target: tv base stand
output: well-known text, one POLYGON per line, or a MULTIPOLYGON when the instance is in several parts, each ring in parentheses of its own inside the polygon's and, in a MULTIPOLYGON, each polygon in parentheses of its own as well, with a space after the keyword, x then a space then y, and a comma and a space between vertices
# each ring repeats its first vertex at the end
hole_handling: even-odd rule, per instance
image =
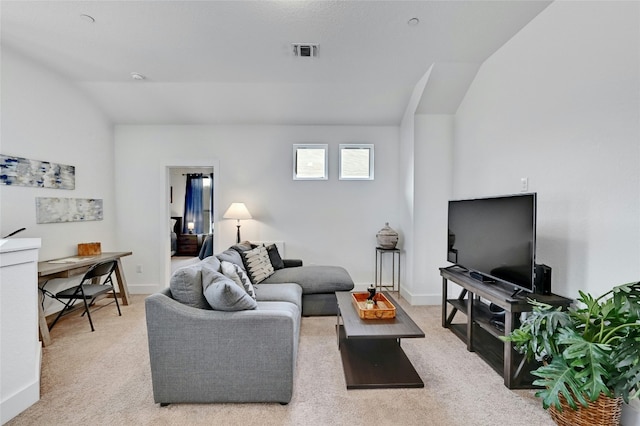
MULTIPOLYGON (((503 377, 505 386, 511 389, 524 388, 533 388, 533 377, 529 372, 540 365, 534 361, 530 363, 513 348, 513 343, 501 341, 500 337, 508 334, 520 325, 520 313, 532 311, 532 307, 524 297, 518 297, 511 289, 497 283, 492 284, 480 282, 471 277, 468 272, 462 269, 449 267, 439 269, 442 280, 442 327, 448 328, 466 344, 468 351, 475 352, 503 377), (491 302, 504 310, 504 317, 497 321, 495 315, 484 301, 491 302), (453 299, 448 298, 449 281, 461 287, 458 297, 453 299), (465 322, 453 323, 458 311, 466 315, 465 322)), ((556 295, 527 294, 528 297, 551 305, 567 307, 572 300, 556 295)))

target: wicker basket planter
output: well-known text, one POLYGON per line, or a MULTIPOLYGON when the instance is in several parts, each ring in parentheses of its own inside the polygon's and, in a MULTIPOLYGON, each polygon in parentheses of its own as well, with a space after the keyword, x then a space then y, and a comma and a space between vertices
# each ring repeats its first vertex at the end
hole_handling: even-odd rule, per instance
POLYGON ((564 312, 547 304, 532 300, 533 310, 522 322, 520 326, 502 339, 513 342, 517 351, 526 355, 527 359, 543 359, 548 361, 530 373, 537 377, 533 384, 542 388, 535 395, 542 399, 543 407, 549 410, 553 420, 559 425, 583 426, 602 425, 619 425, 623 401, 627 402, 634 397, 640 388, 640 378, 637 373, 640 362, 640 322, 637 317, 640 310, 640 282, 633 282, 613 287, 598 297, 581 291, 574 304, 564 312), (568 406, 563 398, 564 394, 568 398, 575 410, 568 406), (615 398, 604 397, 602 393, 603 389, 615 398), (578 405, 592 401, 586 408, 578 405))
POLYGON ((554 422, 560 426, 619 426, 622 410, 623 397, 612 398, 608 397, 601 393, 600 396, 596 401, 590 401, 588 407, 579 406, 577 410, 572 409, 567 403, 564 397, 560 394, 559 398, 562 407, 562 411, 558 410, 555 406, 551 405, 548 410, 554 422))

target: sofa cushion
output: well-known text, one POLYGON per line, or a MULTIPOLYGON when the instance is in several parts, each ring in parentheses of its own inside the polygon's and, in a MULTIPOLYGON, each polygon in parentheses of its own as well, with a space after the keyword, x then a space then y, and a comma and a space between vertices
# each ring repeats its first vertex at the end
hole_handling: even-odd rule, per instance
POLYGON ((204 296, 209 304, 214 310, 227 311, 239 311, 243 310, 256 309, 257 303, 244 289, 239 286, 232 280, 226 277, 222 273, 206 268, 202 269, 202 279, 204 290, 204 296))
POLYGON ((231 279, 239 286, 243 289, 254 299, 256 298, 254 288, 249 278, 244 270, 237 265, 226 261, 222 261, 221 264, 221 271, 226 277, 231 279))
POLYGON ((269 301, 280 301, 289 302, 296 305, 301 312, 302 310, 302 289, 298 284, 290 283, 281 283, 277 284, 263 285, 256 286, 255 291, 256 295, 256 299, 258 302, 269 301))
POLYGON ((259 246, 254 249, 246 251, 241 253, 247 273, 253 284, 258 284, 274 273, 274 270, 265 247, 263 246, 259 246))
POLYGON ((284 264, 283 260, 280 255, 277 246, 274 244, 272 244, 266 247, 269 258, 274 270, 276 270, 284 268, 284 264))
POLYGON ((263 281, 263 283, 298 283, 302 288, 303 294, 326 293, 332 293, 336 291, 349 291, 353 289, 354 285, 353 281, 348 272, 343 267, 335 266, 311 265, 296 267, 286 268, 275 271, 272 275, 263 281))
POLYGON ((195 308, 206 309, 211 309, 209 304, 203 294, 202 277, 202 267, 200 263, 180 268, 174 272, 170 279, 170 289, 173 298, 181 303, 195 308))

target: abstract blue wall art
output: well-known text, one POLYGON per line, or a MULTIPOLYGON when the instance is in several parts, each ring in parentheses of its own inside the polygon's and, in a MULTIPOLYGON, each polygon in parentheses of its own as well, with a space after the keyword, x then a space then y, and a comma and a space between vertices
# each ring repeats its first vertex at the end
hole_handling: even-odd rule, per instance
POLYGON ((103 199, 97 199, 61 198, 54 198, 36 197, 36 223, 40 224, 49 223, 77 222, 86 221, 98 221, 103 219, 103 199))
POLYGON ((4 185, 8 185, 62 189, 75 189, 75 166, 52 163, 48 162, 4 155, 0 154, 0 183, 4 185))

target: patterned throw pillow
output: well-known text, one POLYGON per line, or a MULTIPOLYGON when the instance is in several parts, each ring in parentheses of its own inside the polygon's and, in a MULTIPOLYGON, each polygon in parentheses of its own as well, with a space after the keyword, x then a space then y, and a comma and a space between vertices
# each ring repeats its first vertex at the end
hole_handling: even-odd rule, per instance
POLYGON ((253 284, 258 284, 273 274, 274 270, 268 255, 266 248, 262 245, 255 248, 241 253, 245 268, 250 279, 253 284))
POLYGON ((243 269, 237 265, 226 261, 222 261, 221 264, 221 272, 227 277, 234 281, 239 287, 243 289, 254 299, 256 299, 255 292, 252 284, 249 278, 243 269))

